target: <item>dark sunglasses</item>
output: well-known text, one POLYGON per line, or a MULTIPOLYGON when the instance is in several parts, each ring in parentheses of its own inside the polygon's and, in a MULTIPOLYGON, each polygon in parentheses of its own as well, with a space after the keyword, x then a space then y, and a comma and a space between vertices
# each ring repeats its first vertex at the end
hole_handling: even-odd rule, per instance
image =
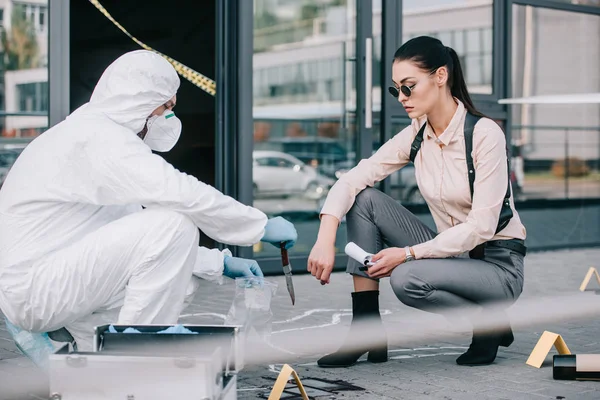
POLYGON ((388 87, 389 92, 394 98, 398 98, 400 94, 400 92, 401 91, 406 97, 410 97, 412 93, 412 89, 416 84, 416 83, 410 86, 404 85, 400 85, 400 91, 397 88, 393 86, 388 87))
MULTIPOLYGON (((406 97, 410 97, 412 93, 413 88, 417 85, 418 82, 417 82, 410 86, 404 85, 400 85, 400 92, 396 87, 392 86, 388 87, 389 92, 393 97, 398 98, 401 91, 406 97)), ((437 71, 437 68, 430 72, 431 73, 427 76, 430 76, 437 71)))

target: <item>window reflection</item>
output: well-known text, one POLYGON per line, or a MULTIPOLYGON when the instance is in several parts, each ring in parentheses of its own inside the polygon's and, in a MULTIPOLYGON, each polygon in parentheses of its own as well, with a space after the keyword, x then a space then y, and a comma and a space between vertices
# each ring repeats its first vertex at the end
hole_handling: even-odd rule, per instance
POLYGON ((402 41, 404 42, 414 37, 424 35, 436 37, 442 41, 445 45, 453 48, 458 54, 464 69, 465 78, 470 92, 474 93, 491 94, 493 90, 492 84, 493 30, 493 0, 472 2, 465 0, 404 0, 403 5, 403 34, 402 41))
MULTIPOLYGON (((600 197, 600 104, 524 104, 512 106, 512 147, 515 173, 525 199, 600 197)), ((598 73, 600 54, 600 38, 597 33, 600 27, 600 16, 525 6, 513 6, 513 84, 512 91, 514 97, 525 97, 541 95, 600 92, 600 81, 598 73), (577 60, 575 70, 573 60, 577 60)))
POLYGON ((15 159, 30 140, 44 131, 48 125, 48 11, 47 0, 31 0, 27 1, 11 0, 0 3, 0 36, 2 52, 0 59, 0 186, 15 159))
MULTIPOLYGON (((254 206, 271 215, 282 215, 295 221, 303 239, 295 245, 294 253, 308 253, 318 229, 318 214, 331 187, 340 176, 355 165, 354 94, 354 66, 351 60, 355 49, 354 17, 355 2, 342 0, 326 0, 315 2, 300 0, 256 0, 254 4, 254 46, 253 69, 254 100, 253 104, 254 124, 253 173, 254 206)), ((259 245, 254 248, 256 256, 277 255, 276 249, 259 245)))
POLYGON ((596 6, 600 7, 600 0, 556 0, 561 2, 568 3, 576 5, 592 6, 596 6))

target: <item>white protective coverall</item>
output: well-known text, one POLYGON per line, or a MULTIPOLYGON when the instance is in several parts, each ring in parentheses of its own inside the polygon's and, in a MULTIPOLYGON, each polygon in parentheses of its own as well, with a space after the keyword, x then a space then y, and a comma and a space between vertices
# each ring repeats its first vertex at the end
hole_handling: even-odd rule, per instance
POLYGON ((199 228, 211 238, 226 244, 248 246, 260 242, 268 218, 259 210, 242 204, 188 175, 180 172, 151 150, 137 134, 144 128, 147 117, 176 94, 180 79, 170 64, 158 55, 145 51, 135 51, 124 55, 109 66, 100 79, 88 103, 79 108, 64 121, 42 134, 27 146, 12 168, 0 192, 0 308, 12 323, 23 329, 34 332, 46 332, 66 327, 76 340, 80 350, 91 350, 94 326, 107 323, 130 324, 175 324, 183 308, 186 295, 192 295, 198 284, 196 276, 211 280, 222 280, 224 253, 218 250, 199 247, 199 228))

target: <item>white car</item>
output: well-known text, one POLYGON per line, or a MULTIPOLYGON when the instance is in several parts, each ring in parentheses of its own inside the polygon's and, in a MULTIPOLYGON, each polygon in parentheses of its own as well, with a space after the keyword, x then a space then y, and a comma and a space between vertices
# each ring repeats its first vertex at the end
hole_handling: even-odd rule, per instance
POLYGON ((253 151, 253 185, 255 197, 273 196, 279 196, 286 197, 294 195, 301 195, 313 199, 317 199, 323 197, 328 191, 335 181, 318 173, 316 169, 305 164, 297 158, 293 156, 282 152, 274 151, 253 151))

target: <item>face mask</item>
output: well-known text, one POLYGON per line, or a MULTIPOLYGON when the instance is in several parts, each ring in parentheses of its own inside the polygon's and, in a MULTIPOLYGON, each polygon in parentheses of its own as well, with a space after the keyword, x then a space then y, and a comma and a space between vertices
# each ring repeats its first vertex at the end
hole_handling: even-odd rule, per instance
POLYGON ((144 141, 152 150, 160 152, 168 152, 175 146, 180 136, 182 128, 181 122, 171 110, 166 110, 161 116, 152 116, 147 122, 147 132, 144 138, 144 141))

